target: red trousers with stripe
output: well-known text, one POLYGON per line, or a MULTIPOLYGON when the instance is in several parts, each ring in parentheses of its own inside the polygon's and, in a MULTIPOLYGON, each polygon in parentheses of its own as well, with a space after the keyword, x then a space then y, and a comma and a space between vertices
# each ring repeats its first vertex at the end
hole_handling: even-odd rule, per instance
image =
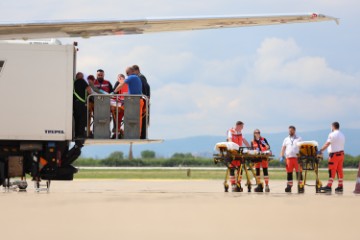
POLYGON ((296 172, 299 172, 299 168, 298 159, 297 157, 292 157, 290 158, 286 158, 286 169, 287 173, 292 173, 293 171, 294 168, 296 172))
POLYGON ((330 178, 334 179, 337 172, 339 180, 340 179, 343 179, 344 174, 343 173, 344 151, 340 153, 330 154, 328 165, 329 172, 330 178))

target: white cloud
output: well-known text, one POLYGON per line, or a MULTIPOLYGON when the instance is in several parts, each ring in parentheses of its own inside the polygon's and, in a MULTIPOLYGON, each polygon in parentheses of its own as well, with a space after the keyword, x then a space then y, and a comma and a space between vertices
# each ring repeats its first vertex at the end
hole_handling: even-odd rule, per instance
MULTIPOLYGON (((335 119, 341 119, 345 127, 348 121, 353 126, 355 122, 360 123, 360 113, 354 113, 352 109, 360 109, 360 97, 358 93, 360 84, 358 78, 341 72, 328 66, 325 59, 315 56, 302 56, 301 49, 293 39, 265 39, 259 48, 252 67, 244 74, 248 75, 236 84, 230 84, 224 79, 221 85, 210 82, 204 85, 205 79, 195 79, 191 84, 166 84, 154 92, 153 103, 153 114, 158 116, 155 123, 153 122, 154 131, 159 131, 172 138, 193 135, 221 134, 237 120, 241 119, 247 123, 248 131, 258 127, 267 132, 271 132, 285 129, 289 124, 295 124, 308 130, 323 128, 335 119)), ((217 74, 221 76, 226 74, 230 62, 239 63, 239 58, 228 59, 222 63, 218 61, 215 69, 220 69, 217 74)), ((207 62, 212 60, 202 59, 203 66, 207 66, 207 62)), ((200 68, 199 72, 206 72, 210 69, 200 68)))
POLYGON ((328 66, 327 62, 324 58, 315 56, 303 56, 300 54, 301 50, 297 45, 293 39, 284 40, 271 38, 273 39, 266 39, 258 50, 256 59, 252 70, 249 74, 249 81, 255 80, 262 84, 271 85, 276 85, 282 88, 298 88, 298 90, 305 90, 312 91, 316 89, 320 94, 325 90, 329 91, 336 89, 338 94, 346 95, 350 91, 359 86, 359 80, 357 77, 343 73, 328 66), (338 88, 341 84, 342 88, 338 88))

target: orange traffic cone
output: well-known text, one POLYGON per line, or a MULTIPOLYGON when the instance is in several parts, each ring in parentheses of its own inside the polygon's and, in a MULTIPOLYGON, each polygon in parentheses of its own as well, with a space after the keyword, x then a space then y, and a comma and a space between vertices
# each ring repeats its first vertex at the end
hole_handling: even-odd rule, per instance
POLYGON ((357 177, 356 184, 354 192, 356 194, 360 194, 360 161, 359 163, 359 168, 357 177))

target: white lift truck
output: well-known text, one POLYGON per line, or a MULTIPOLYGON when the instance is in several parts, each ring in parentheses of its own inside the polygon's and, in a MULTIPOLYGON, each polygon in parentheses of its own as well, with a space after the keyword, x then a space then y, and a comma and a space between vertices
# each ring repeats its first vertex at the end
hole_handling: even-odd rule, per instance
MULTIPOLYGON (((94 133, 93 137, 88 139, 74 139, 73 108, 73 81, 76 70, 76 58, 77 48, 76 44, 62 45, 57 41, 51 40, 49 41, 34 41, 4 42, 0 43, 0 88, 2 92, 0 96, 0 184, 10 188, 13 184, 9 179, 14 178, 20 178, 13 187, 25 189, 27 185, 25 177, 28 173, 35 182, 35 188, 40 189, 40 180, 45 180, 44 188, 49 189, 51 180, 72 180, 74 175, 78 170, 71 165, 80 155, 83 144, 123 144, 161 142, 157 140, 141 139, 133 132, 139 133, 139 114, 130 114, 125 111, 124 125, 126 130, 125 139, 110 139, 110 96, 102 95, 96 96, 94 100, 95 111, 93 115, 92 126, 94 133), (72 141, 76 144, 71 148, 72 141)), ((124 104, 129 104, 128 111, 135 109, 130 104, 141 97, 127 96, 124 104)))

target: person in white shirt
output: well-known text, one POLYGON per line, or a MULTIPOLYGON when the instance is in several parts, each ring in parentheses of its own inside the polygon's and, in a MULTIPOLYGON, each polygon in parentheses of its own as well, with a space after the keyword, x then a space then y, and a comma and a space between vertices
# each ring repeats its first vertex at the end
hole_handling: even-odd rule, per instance
POLYGON ((329 154, 328 168, 329 170, 329 178, 327 186, 323 187, 320 189, 322 193, 326 193, 331 192, 332 188, 333 181, 337 172, 338 178, 338 186, 334 191, 338 193, 343 193, 343 172, 344 152, 345 138, 344 134, 339 130, 341 125, 337 122, 334 122, 331 126, 332 132, 328 135, 328 139, 321 149, 318 151, 320 155, 326 148, 329 154))
POLYGON ((304 189, 302 177, 302 171, 301 167, 299 167, 297 154, 299 153, 299 148, 297 145, 297 143, 302 141, 301 137, 297 136, 296 133, 296 128, 293 126, 289 126, 289 136, 284 139, 280 155, 280 161, 284 161, 286 156, 286 161, 287 183, 287 187, 285 188, 285 192, 291 192, 291 189, 293 185, 293 171, 295 168, 297 178, 298 180, 298 192, 303 194, 304 190, 304 189))

